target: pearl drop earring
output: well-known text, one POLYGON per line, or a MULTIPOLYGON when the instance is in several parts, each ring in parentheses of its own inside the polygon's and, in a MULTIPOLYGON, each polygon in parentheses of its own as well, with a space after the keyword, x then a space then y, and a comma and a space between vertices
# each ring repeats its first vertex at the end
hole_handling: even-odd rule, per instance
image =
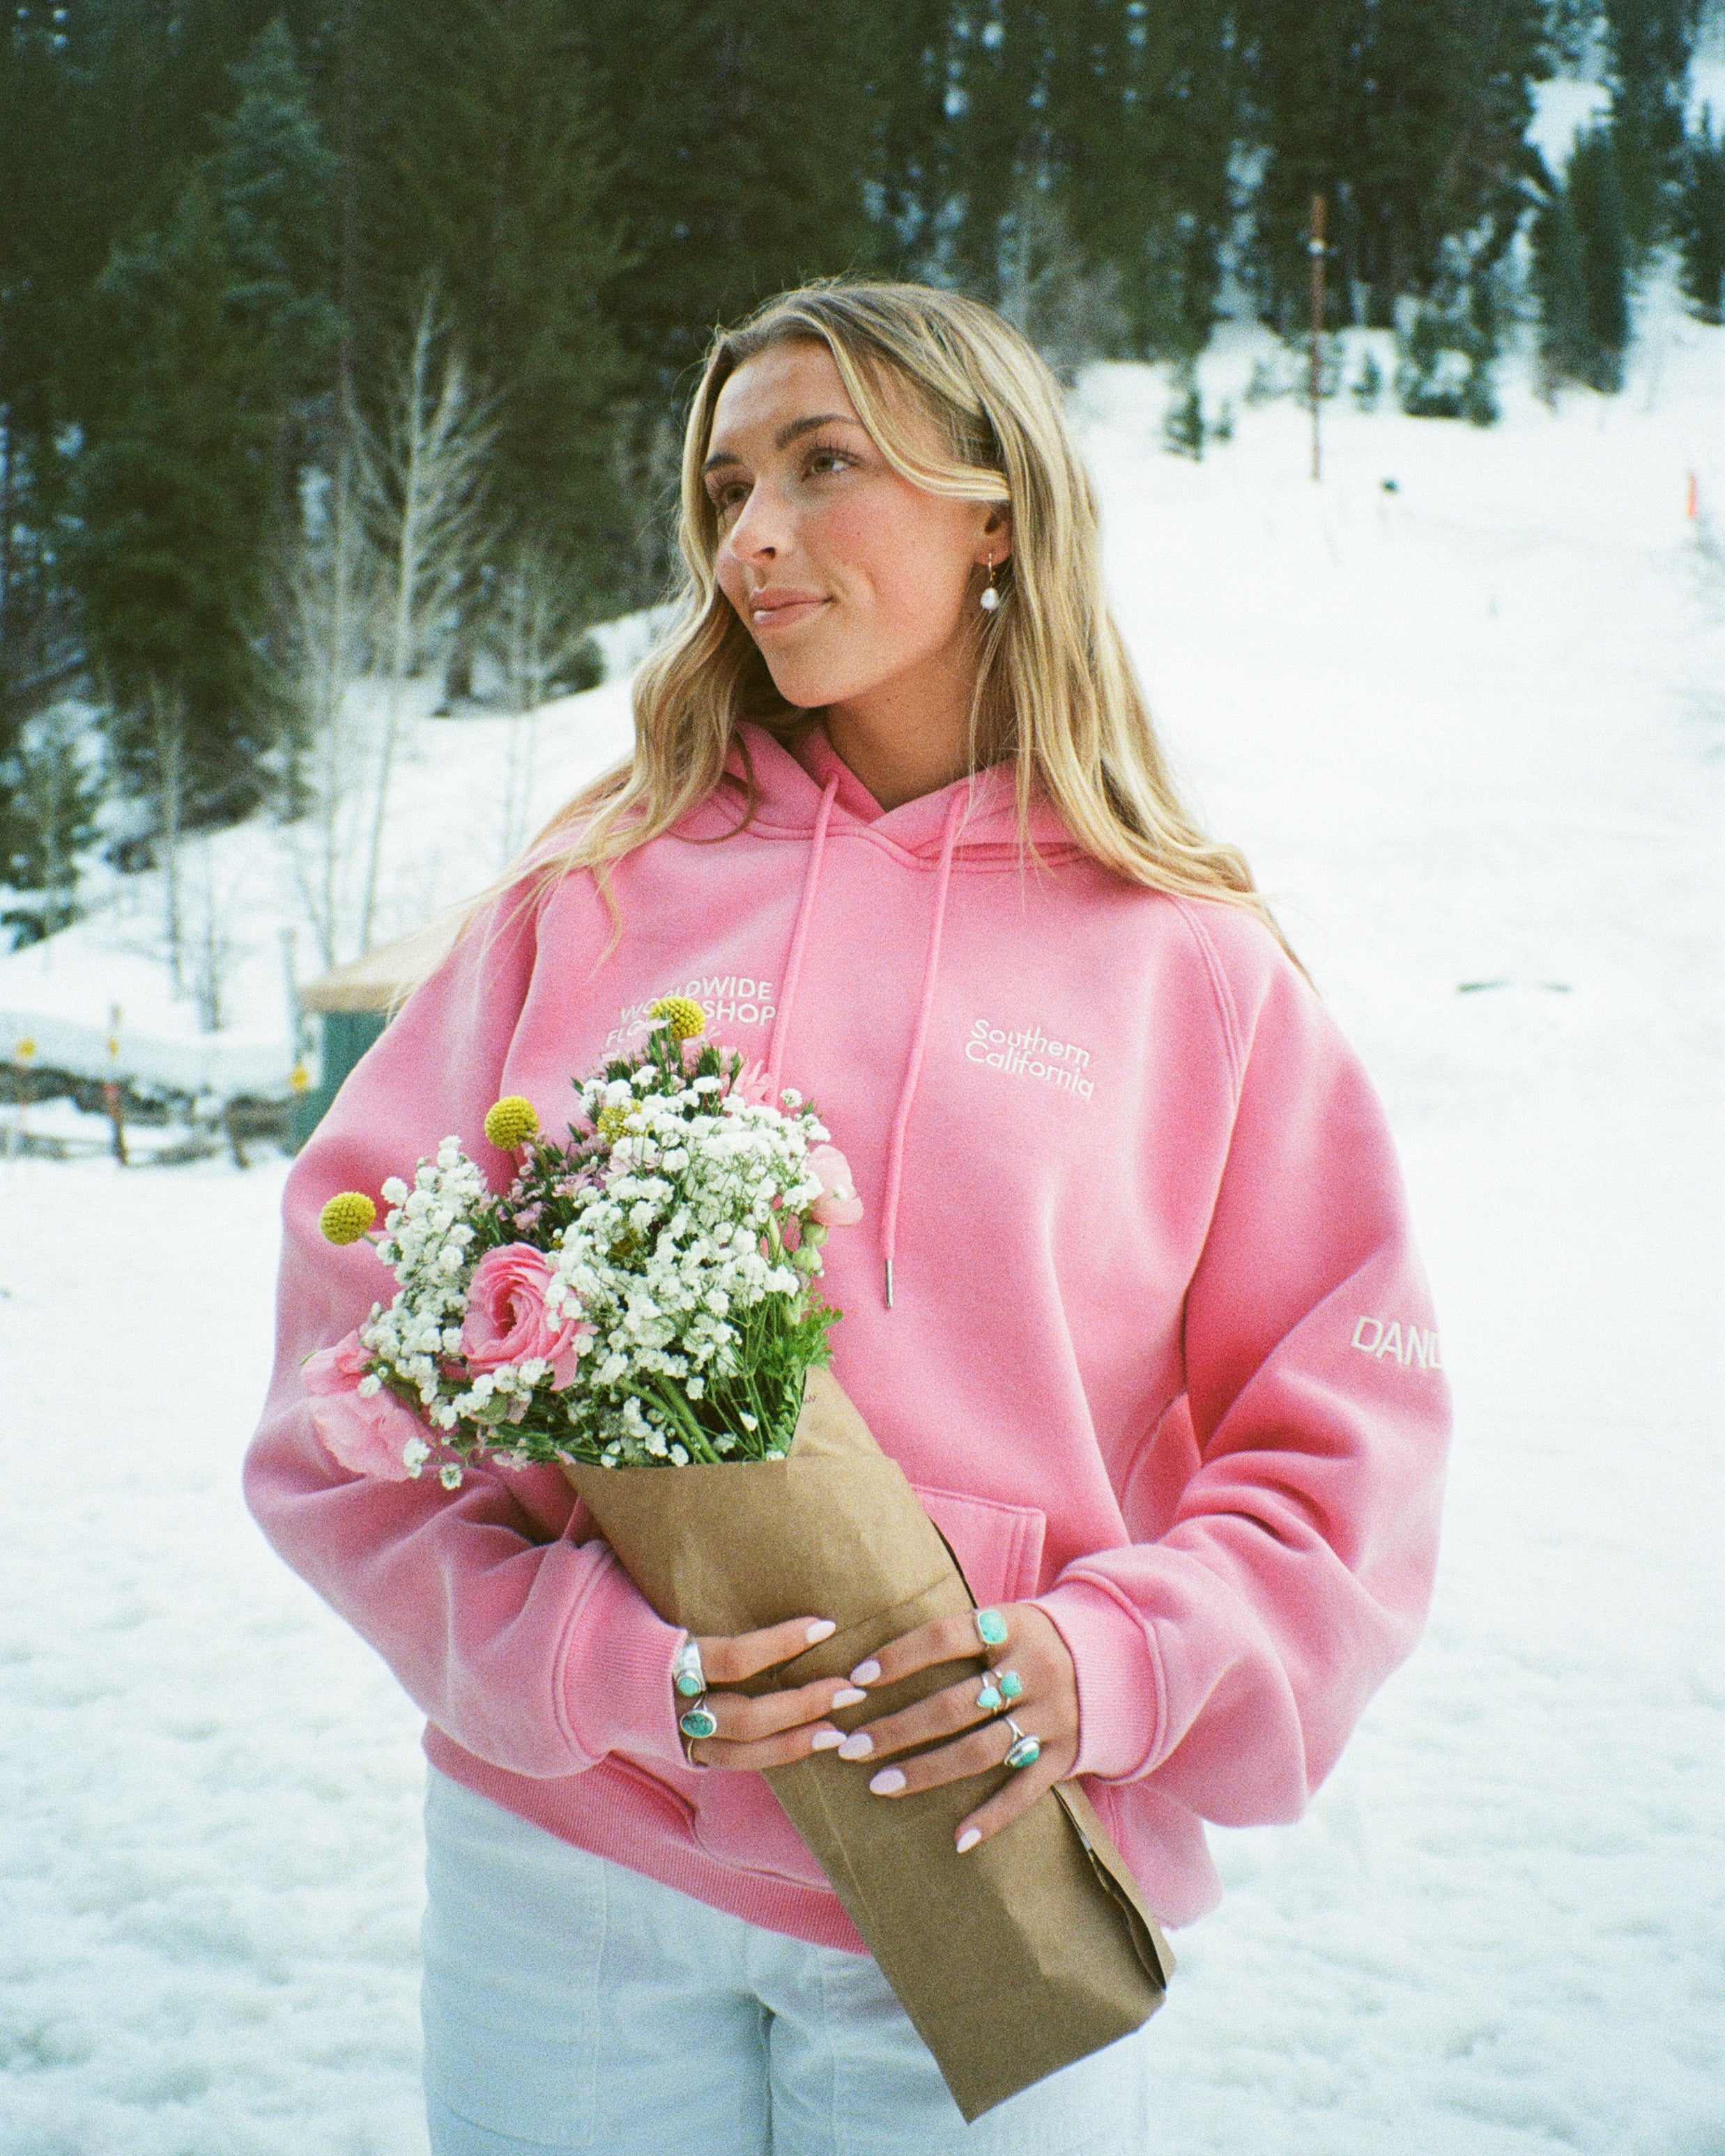
POLYGON ((991 613, 996 610, 1001 603, 1001 595, 995 585, 995 563, 991 557, 988 561, 988 583, 980 594, 978 603, 983 611, 991 613))

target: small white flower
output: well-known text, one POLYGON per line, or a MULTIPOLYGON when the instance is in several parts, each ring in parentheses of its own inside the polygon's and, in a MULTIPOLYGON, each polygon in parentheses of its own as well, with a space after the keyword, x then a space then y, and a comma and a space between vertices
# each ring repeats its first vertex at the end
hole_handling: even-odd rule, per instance
POLYGON ((461 1486, 463 1477, 462 1469, 457 1463, 447 1462, 439 1468, 439 1480, 445 1491, 453 1491, 461 1486))

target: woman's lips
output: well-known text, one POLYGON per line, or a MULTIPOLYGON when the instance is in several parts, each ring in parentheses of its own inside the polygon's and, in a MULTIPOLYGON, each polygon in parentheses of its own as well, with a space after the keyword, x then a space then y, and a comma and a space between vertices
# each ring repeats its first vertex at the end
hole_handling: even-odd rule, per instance
POLYGON ((823 595, 809 593, 786 593, 782 596, 768 592, 752 598, 749 602, 750 620, 757 632, 785 629, 806 619, 828 603, 823 595))

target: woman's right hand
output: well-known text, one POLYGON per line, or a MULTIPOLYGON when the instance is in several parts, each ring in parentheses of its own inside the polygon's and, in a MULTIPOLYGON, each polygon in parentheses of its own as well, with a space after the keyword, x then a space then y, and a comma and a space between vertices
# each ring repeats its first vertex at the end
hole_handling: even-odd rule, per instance
MULTIPOLYGON (((685 1750, 695 1764, 705 1768, 753 1771, 788 1763, 839 1745, 845 1733, 824 1718, 836 1708, 861 1703, 869 1697, 841 1675, 794 1688, 750 1696, 720 1688, 738 1684, 801 1654, 836 1630, 830 1620, 803 1618, 737 1635, 701 1636, 696 1639, 709 1688, 701 1701, 718 1724, 715 1735, 685 1740, 685 1750)), ((679 1699, 679 1716, 696 1702, 679 1699)))

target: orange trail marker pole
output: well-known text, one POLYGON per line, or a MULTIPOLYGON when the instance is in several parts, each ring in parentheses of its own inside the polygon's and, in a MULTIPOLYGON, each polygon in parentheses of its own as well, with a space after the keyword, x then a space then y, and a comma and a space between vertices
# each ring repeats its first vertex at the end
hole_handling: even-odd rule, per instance
POLYGON ((1308 244, 1311 268, 1311 329, 1310 390, 1312 427, 1312 477, 1315 482, 1321 477, 1320 413, 1321 402, 1321 341, 1323 320, 1325 275, 1325 198, 1322 193, 1313 195, 1311 236, 1308 244))
POLYGON ((1697 475, 1692 470, 1687 475, 1686 508, 1686 516, 1688 521, 1697 521, 1699 516, 1699 499, 1697 475))

